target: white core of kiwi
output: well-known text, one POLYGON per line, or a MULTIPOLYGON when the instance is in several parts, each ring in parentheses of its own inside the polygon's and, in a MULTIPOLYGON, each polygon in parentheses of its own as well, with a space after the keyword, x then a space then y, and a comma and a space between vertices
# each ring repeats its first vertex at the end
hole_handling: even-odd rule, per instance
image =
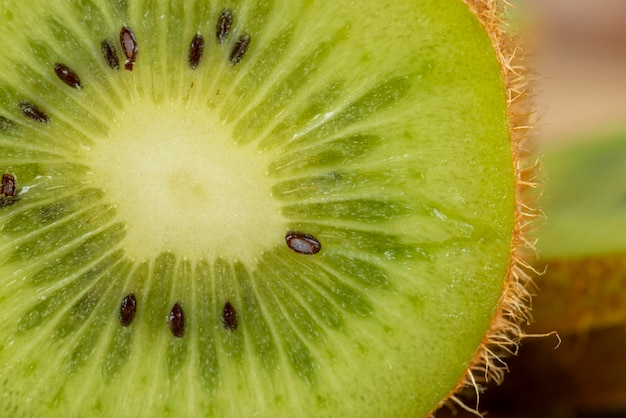
POLYGON ((235 145, 229 130, 207 109, 186 109, 184 104, 176 103, 158 106, 148 99, 139 101, 120 112, 110 138, 97 142, 86 154, 95 187, 102 189, 128 227, 124 243, 128 256, 135 259, 153 259, 165 249, 182 256, 197 259, 214 259, 218 257, 240 260, 251 266, 258 256, 284 240, 288 225, 281 215, 279 202, 270 195, 273 183, 266 173, 271 160, 263 152, 252 147, 235 145))

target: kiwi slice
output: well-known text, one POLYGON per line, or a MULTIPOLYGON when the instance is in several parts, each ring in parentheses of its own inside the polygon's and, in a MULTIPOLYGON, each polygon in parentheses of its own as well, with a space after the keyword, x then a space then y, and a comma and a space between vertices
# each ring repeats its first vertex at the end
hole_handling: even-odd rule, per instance
MULTIPOLYGON (((6 0, 0 7, 0 169, 3 175, 0 214, 0 400, 4 415, 15 417, 61 416, 238 416, 418 416, 427 414, 464 382, 501 318, 503 296, 516 265, 510 256, 518 239, 518 171, 510 132, 504 74, 490 35, 466 3, 458 0, 390 1, 166 0, 68 0, 42 3, 31 0, 6 0)), ((483 15, 495 13, 492 2, 473 4, 483 15)))

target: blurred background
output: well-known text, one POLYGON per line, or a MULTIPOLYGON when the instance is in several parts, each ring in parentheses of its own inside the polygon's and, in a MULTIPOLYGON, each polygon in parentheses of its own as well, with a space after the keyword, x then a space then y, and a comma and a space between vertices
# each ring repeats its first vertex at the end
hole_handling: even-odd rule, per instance
MULTIPOLYGON (((540 116, 537 137, 546 185, 541 203, 547 218, 538 231, 540 256, 535 268, 542 271, 547 264, 546 274, 536 279, 537 287, 533 301, 534 321, 525 331, 531 335, 557 331, 562 341, 559 347, 555 336, 525 339, 518 356, 508 360, 509 370, 502 385, 490 387, 480 398, 480 410, 490 418, 552 417, 557 418, 595 418, 626 417, 626 0, 514 0, 510 23, 524 34, 530 55, 528 65, 536 73, 537 81, 534 85, 537 109, 540 116)), ((437 417, 469 417, 474 415, 460 409, 456 411, 442 410, 437 417)), ((468 405, 476 405, 475 395, 469 390, 465 397, 468 405)))
POLYGON ((516 23, 524 30, 531 45, 534 56, 529 65, 538 71, 537 100, 542 116, 540 127, 540 140, 545 141, 576 139, 614 125, 626 126, 626 0, 515 0, 512 14, 516 23))

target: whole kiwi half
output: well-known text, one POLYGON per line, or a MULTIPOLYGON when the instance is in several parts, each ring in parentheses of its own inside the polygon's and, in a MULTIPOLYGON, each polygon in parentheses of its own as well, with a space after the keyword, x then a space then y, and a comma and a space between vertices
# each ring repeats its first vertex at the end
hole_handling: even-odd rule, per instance
POLYGON ((413 417, 427 415, 465 384, 486 376, 500 377, 500 352, 515 348, 524 307, 526 271, 519 259, 525 217, 520 197, 524 184, 511 106, 518 96, 510 81, 516 77, 498 21, 497 5, 493 1, 429 0, 60 0, 56 1, 4 0, 0 5, 0 165, 0 415, 10 417, 325 417, 413 417))

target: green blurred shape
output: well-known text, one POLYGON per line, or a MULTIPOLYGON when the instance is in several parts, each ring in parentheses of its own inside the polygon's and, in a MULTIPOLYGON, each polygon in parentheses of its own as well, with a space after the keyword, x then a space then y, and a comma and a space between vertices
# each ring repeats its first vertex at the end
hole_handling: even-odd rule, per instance
POLYGON ((626 126, 621 129, 594 135, 587 140, 566 144, 562 140, 544 148, 543 171, 547 185, 544 190, 544 195, 540 201, 547 218, 545 228, 541 228, 538 248, 542 259, 566 259, 622 253, 626 253, 626 126))

